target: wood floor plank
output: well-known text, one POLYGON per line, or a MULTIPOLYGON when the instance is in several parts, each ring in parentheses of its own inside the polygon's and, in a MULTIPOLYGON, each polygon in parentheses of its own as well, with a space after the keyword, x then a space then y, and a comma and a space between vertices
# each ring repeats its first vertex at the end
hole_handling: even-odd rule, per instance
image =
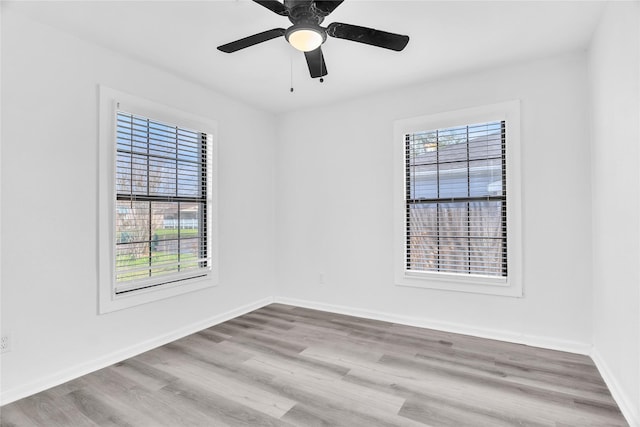
POLYGON ((596 385, 586 382, 580 382, 560 376, 539 375, 534 378, 522 376, 518 371, 508 373, 503 369, 476 368, 428 358, 408 357, 400 357, 396 355, 384 355, 378 363, 402 367, 407 370, 432 372, 438 374, 443 373, 449 376, 457 377, 464 381, 470 381, 494 385, 495 387, 508 388, 527 387, 537 390, 550 391, 573 394, 577 397, 583 397, 598 400, 607 394, 607 390, 604 384, 596 385))
POLYGON ((210 394, 218 394, 234 402, 248 406, 257 411, 262 412, 275 418, 281 417, 297 403, 290 399, 271 393, 266 392, 258 388, 250 386, 243 382, 230 376, 221 375, 208 368, 208 366, 198 361, 175 358, 162 365, 161 369, 180 378, 185 385, 196 386, 206 390, 210 390, 210 394))
POLYGON ((209 340, 198 333, 176 341, 166 346, 167 349, 186 353, 194 357, 209 363, 214 363, 222 366, 239 364, 255 356, 255 351, 248 351, 247 347, 243 346, 237 346, 234 348, 229 348, 224 344, 230 341, 225 340, 219 343, 214 343, 209 340))
MULTIPOLYGON (((513 416, 501 410, 496 410, 485 405, 476 405, 462 401, 463 399, 453 399, 449 396, 436 392, 430 392, 418 387, 412 387, 412 383, 404 384, 399 384, 379 375, 369 376, 360 372, 353 372, 344 377, 344 381, 353 382, 366 387, 382 390, 405 397, 409 403, 404 404, 398 415, 420 421, 426 424, 440 425, 441 421, 436 422, 441 416, 434 415, 427 421, 428 417, 424 415, 427 411, 416 408, 416 401, 420 404, 451 407, 450 413, 454 411, 460 414, 460 418, 474 420, 479 425, 486 424, 489 419, 489 425, 496 427, 504 427, 518 425, 536 425, 531 423, 526 423, 521 417, 513 416)), ((455 396, 461 397, 460 393, 455 396)))
POLYGON ((401 359, 395 356, 391 357, 385 355, 379 362, 383 365, 388 365, 407 372, 418 372, 426 376, 438 378, 445 381, 444 386, 448 388, 454 383, 465 384, 464 395, 467 401, 476 402, 476 406, 502 407, 505 412, 510 412, 514 414, 522 414, 522 418, 542 423, 555 419, 562 420, 575 416, 571 394, 567 394, 564 387, 549 386, 549 388, 539 388, 539 382, 518 382, 507 376, 494 376, 484 371, 475 372, 462 369, 456 370, 425 364, 420 361, 408 359, 401 359))
POLYGON ((172 427, 247 426, 348 426, 465 427, 554 426, 595 427, 628 425, 592 361, 587 356, 331 313, 280 304, 272 304, 53 388, 0 408, 1 427, 110 426, 172 427))
MULTIPOLYGON (((476 411, 466 411, 459 407, 450 403, 437 400, 430 400, 424 401, 422 400, 410 399, 403 407, 399 415, 419 422, 428 423, 439 426, 454 427, 503 427, 516 425, 504 420, 476 411)), ((517 425, 532 427, 554 426, 552 424, 546 424, 534 423, 526 421, 519 421, 517 425)))
POLYGON ((12 404, 10 405, 6 405, 0 409, 0 418, 2 427, 37 427, 39 424, 31 417, 27 415, 27 411, 17 405, 12 404))
POLYGON ((292 329, 295 325, 295 321, 285 321, 263 313, 257 312, 252 312, 247 314, 242 317, 249 320, 255 320, 264 322, 264 326, 274 329, 287 330, 292 329))
POLYGON ((166 373, 147 364, 135 359, 129 359, 111 366, 113 369, 121 375, 141 385, 145 388, 152 391, 160 389, 179 378, 166 373))
MULTIPOLYGON (((288 423, 281 422, 277 419, 254 409, 250 406, 228 399, 216 393, 213 393, 194 384, 186 384, 181 381, 178 381, 166 386, 163 390, 172 396, 176 404, 186 408, 197 409, 203 413, 207 414, 210 418, 206 424, 199 424, 203 426, 209 425, 248 426, 286 426, 288 423)), ((171 424, 160 424, 163 425, 173 425, 171 424)))
POLYGON ((94 393, 85 389, 80 389, 68 393, 64 398, 59 400, 67 401, 69 406, 74 408, 78 412, 85 416, 97 425, 102 426, 117 427, 134 427, 132 420, 128 420, 118 414, 115 408, 111 406, 98 396, 94 396, 94 393))
POLYGON ((175 405, 175 402, 158 392, 154 392, 135 382, 121 375, 111 367, 109 367, 83 377, 87 384, 86 390, 92 393, 117 411, 120 417, 132 425, 146 425, 151 426, 155 425, 196 426, 205 425, 209 417, 180 405, 175 405))
POLYGON ((392 413, 397 413, 404 403, 404 399, 390 394, 348 383, 341 382, 341 378, 333 378, 303 369, 292 368, 292 364, 279 362, 276 358, 257 357, 244 363, 255 368, 273 373, 275 378, 273 382, 284 381, 291 385, 302 384, 299 388, 305 388, 310 392, 315 394, 324 401, 334 398, 338 395, 340 400, 347 401, 354 407, 359 405, 368 406, 375 406, 372 411, 379 409, 392 413), (370 404, 375 401, 375 405, 370 404))
POLYGON ((49 393, 43 392, 26 399, 23 399, 17 402, 17 406, 34 424, 40 426, 63 427, 72 425, 80 427, 88 427, 96 425, 91 420, 78 411, 71 411, 68 405, 67 405, 59 399, 52 398, 49 393))
POLYGON ((302 376, 316 378, 320 380, 327 379, 331 380, 340 379, 348 372, 348 368, 333 364, 327 364, 326 362, 317 360, 300 357, 285 359, 267 354, 260 354, 245 362, 243 366, 252 366, 261 371, 269 372, 275 376, 280 376, 284 375, 291 376, 302 376))

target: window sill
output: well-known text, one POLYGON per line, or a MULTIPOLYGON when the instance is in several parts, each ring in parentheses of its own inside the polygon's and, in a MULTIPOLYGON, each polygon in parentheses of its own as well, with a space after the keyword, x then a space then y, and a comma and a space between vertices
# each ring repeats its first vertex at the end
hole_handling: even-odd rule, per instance
POLYGON ((99 313, 103 314, 172 297, 179 295, 208 288, 214 287, 216 282, 213 276, 213 272, 209 274, 185 280, 171 284, 166 284, 159 286, 146 288, 124 293, 116 294, 109 293, 100 296, 99 313))
POLYGON ((522 297, 523 295, 521 284, 509 278, 494 278, 488 277, 449 273, 438 273, 406 271, 396 277, 395 284, 398 286, 451 291, 490 295, 514 297, 522 297))

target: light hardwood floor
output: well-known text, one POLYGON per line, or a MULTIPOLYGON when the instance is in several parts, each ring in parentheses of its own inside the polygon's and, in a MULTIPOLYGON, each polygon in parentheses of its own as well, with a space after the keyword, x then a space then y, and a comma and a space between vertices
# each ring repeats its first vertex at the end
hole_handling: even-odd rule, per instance
POLYGON ((627 426, 625 421, 592 361, 585 356, 370 320, 277 304, 268 306, 1 408, 2 426, 291 426, 565 426, 627 426))

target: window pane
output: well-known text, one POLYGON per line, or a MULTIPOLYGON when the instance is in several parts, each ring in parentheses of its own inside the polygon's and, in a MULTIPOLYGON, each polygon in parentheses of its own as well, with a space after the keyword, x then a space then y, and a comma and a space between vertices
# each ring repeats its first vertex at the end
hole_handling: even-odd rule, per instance
POLYGON ((152 205, 154 220, 153 239, 158 242, 166 240, 171 240, 178 239, 178 216, 179 202, 154 202, 152 205))
POLYGON ((425 271, 438 271, 438 256, 437 239, 419 236, 412 236, 410 240, 410 253, 409 251, 407 270, 425 271))
POLYGON ((178 158, 185 161, 192 162, 199 162, 201 155, 201 146, 200 135, 195 133, 179 129, 178 133, 179 143, 179 151, 178 158))
POLYGON ((415 270, 432 270, 437 268, 438 254, 438 211, 437 204, 433 203, 431 204, 418 204, 410 206, 409 216, 410 230, 408 238, 408 268, 415 270))
POLYGON ((503 212, 504 202, 499 201, 493 202, 474 202, 470 203, 469 217, 470 235, 475 238, 487 238, 502 239, 504 232, 506 231, 505 226, 506 222, 503 216, 503 212))
MULTIPOLYGON (((178 253, 177 249, 172 251, 157 251, 153 252, 151 264, 152 267, 151 272, 152 276, 164 275, 172 273, 175 273, 179 271, 178 260, 178 253)), ((177 243, 175 240, 171 243, 177 243)))
POLYGON ((438 230, 441 237, 452 238, 467 237, 468 233, 468 216, 467 203, 439 203, 439 226, 438 230))
POLYGON ((504 202, 499 201, 497 202, 478 202, 470 203, 471 268, 477 274, 496 275, 501 276, 503 271, 504 241, 506 233, 506 223, 503 212, 504 202))
POLYGON ((118 194, 147 194, 147 186, 148 182, 147 175, 147 160, 146 156, 137 155, 128 153, 119 153, 117 154, 116 171, 116 190, 118 194))
POLYGON ((492 123, 471 126, 469 130, 469 158, 472 160, 477 159, 500 158, 502 157, 502 143, 503 139, 501 122, 494 122, 492 123))
POLYGON ((131 191, 132 180, 131 177, 131 155, 127 153, 120 153, 120 151, 117 155, 116 170, 116 192, 120 194, 121 193, 130 193, 131 191))
POLYGON ((173 160, 162 159, 151 157, 149 159, 149 195, 160 195, 169 196, 176 195, 176 187, 177 183, 176 170, 176 162, 173 160))
POLYGON ((200 263, 197 261, 200 257, 200 239, 196 237, 197 238, 188 238, 180 240, 180 252, 181 270, 192 269, 200 267, 200 263))
POLYGON ((410 136, 410 141, 407 154, 411 160, 411 165, 422 164, 433 164, 437 163, 437 132, 433 131, 431 132, 419 132, 410 136))
POLYGON ((140 202, 118 201, 116 211, 116 243, 144 242, 149 240, 149 229, 150 225, 149 221, 150 217, 148 202, 140 202))
POLYGON ((466 238, 462 239, 449 237, 440 237, 439 254, 439 271, 449 272, 464 273, 468 272, 469 260, 469 243, 466 238))
POLYGON ((489 160, 475 160, 469 162, 470 188, 470 196, 475 197, 481 196, 498 195, 502 194, 502 159, 491 159, 489 160))
POLYGON ((178 162, 180 173, 179 173, 177 182, 178 188, 178 196, 202 196, 201 168, 200 165, 196 163, 178 162))
POLYGON ((467 203, 443 203, 439 205, 439 239, 438 243, 439 253, 439 263, 440 271, 465 272, 468 270, 468 216, 467 203))
POLYGON ((460 161, 467 161, 467 132, 466 127, 460 127, 458 128, 451 128, 438 131, 438 163, 444 163, 460 161))
POLYGON ((443 198, 464 197, 468 196, 468 175, 467 162, 457 162, 453 163, 438 164, 439 193, 438 197, 443 198))
POLYGON ((502 239, 472 239, 470 243, 471 274, 478 274, 496 276, 502 276, 505 267, 503 259, 503 244, 502 239))
POLYGON ((149 155, 154 156, 175 158, 176 152, 176 129, 173 127, 157 123, 151 122, 149 124, 149 155))
POLYGON ((426 165, 424 166, 416 166, 411 168, 410 182, 411 182, 410 190, 411 192, 410 197, 414 199, 432 199, 438 197, 438 188, 437 165, 426 165))
POLYGON ((127 243, 116 245, 116 277, 117 281, 129 281, 148 277, 149 275, 147 268, 149 264, 149 245, 146 243, 127 243))
POLYGON ((181 203, 180 208, 180 224, 181 232, 184 237, 190 237, 197 236, 200 228, 201 204, 199 203, 181 203))

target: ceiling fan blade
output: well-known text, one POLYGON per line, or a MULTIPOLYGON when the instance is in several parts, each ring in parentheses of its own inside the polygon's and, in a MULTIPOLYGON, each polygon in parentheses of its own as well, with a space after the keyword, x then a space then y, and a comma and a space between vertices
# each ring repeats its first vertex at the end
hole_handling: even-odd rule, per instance
POLYGON ((288 11, 284 5, 284 4, 276 0, 253 0, 253 1, 274 12, 279 15, 284 16, 288 16, 288 11))
POLYGON ((327 70, 322 51, 321 47, 316 48, 318 49, 304 53, 306 58, 310 74, 312 78, 322 77, 327 75, 327 70))
POLYGON ((284 35, 285 29, 280 28, 276 28, 246 37, 217 47, 217 49, 221 51, 226 53, 230 53, 264 42, 284 35))
POLYGON ((396 34, 370 28, 347 24, 334 22, 327 27, 327 34, 330 36, 371 45, 397 51, 403 50, 409 41, 409 36, 396 34))
POLYGON ((314 9, 321 15, 325 17, 334 11, 344 0, 314 0, 313 5, 314 9))

